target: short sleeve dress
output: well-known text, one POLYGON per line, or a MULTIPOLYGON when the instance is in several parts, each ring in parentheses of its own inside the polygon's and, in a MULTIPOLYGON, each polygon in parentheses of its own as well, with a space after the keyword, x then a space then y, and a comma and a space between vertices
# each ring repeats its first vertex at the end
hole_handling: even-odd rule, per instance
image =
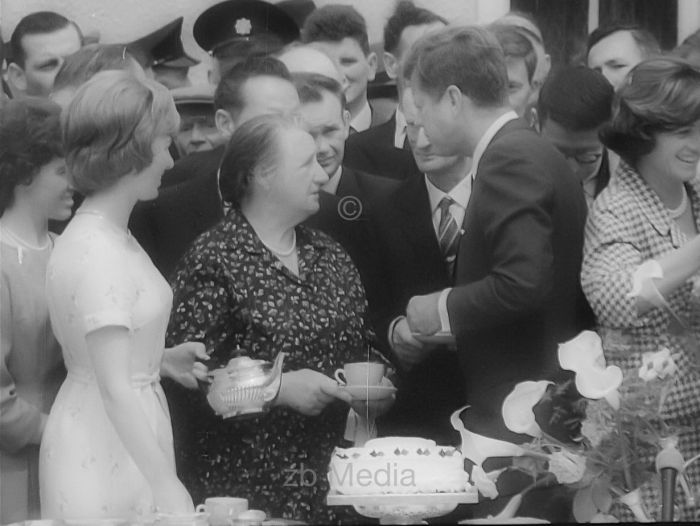
POLYGON ((45 518, 72 518, 131 517, 152 511, 153 499, 149 485, 125 448, 105 411, 86 341, 87 333, 108 326, 123 326, 129 330, 131 337, 131 383, 161 449, 174 466, 172 432, 167 404, 159 382, 159 373, 172 297, 168 284, 152 264, 148 256, 131 236, 100 215, 79 211, 58 240, 48 266, 46 283, 50 316, 56 336, 62 347, 68 375, 58 394, 47 423, 40 450, 40 479, 42 514, 45 518))

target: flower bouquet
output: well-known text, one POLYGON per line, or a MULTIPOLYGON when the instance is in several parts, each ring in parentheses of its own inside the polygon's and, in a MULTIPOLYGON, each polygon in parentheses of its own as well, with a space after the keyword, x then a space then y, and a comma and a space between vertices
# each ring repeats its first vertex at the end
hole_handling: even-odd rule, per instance
MULTIPOLYGON (((495 482, 502 471, 486 473, 482 466, 488 457, 513 457, 513 468, 533 476, 533 487, 544 484, 565 484, 574 491, 573 516, 579 522, 617 522, 617 517, 626 515, 623 509, 628 507, 637 522, 679 519, 679 509, 673 505, 677 484, 685 494, 686 505, 697 510, 697 501, 684 475, 685 469, 699 457, 684 460, 677 447, 678 435, 683 429, 670 426, 664 409, 677 369, 670 351, 664 348, 654 353, 645 353, 641 368, 624 374, 619 367, 606 365, 600 338, 595 332, 586 331, 558 348, 559 366, 573 373, 573 377, 557 384, 549 381, 527 381, 518 383, 502 404, 502 419, 511 431, 533 437, 530 442, 518 445, 477 435, 465 429, 456 412, 451 422, 462 433, 463 455, 474 463, 472 478, 483 497, 495 498, 498 494, 495 482), (660 476, 662 484, 662 510, 652 514, 645 508, 641 487, 657 481, 660 476)), ((503 512, 493 519, 503 521, 515 514, 523 493, 515 496, 503 512)))

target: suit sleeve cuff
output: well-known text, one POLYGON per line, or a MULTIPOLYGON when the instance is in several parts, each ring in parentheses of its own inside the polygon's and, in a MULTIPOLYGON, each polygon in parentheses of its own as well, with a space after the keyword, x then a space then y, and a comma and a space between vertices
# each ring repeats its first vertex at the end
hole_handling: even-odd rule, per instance
POLYGON ((438 299, 438 309, 441 325, 441 332, 452 333, 451 329, 449 317, 447 307, 447 298, 452 289, 453 288, 445 288, 441 293, 438 299))
POLYGON ((396 325, 402 320, 406 318, 405 316, 400 316, 392 320, 388 328, 387 335, 389 346, 392 351, 394 350, 394 345, 393 336, 396 325))

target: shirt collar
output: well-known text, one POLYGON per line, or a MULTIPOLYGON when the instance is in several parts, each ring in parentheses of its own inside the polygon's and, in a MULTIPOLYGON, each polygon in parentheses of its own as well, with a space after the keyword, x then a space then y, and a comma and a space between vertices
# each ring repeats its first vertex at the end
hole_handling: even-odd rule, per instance
POLYGON ((407 123, 404 115, 401 110, 397 107, 395 115, 394 147, 398 149, 403 149, 404 143, 406 138, 407 130, 407 123))
POLYGON ((359 113, 350 121, 350 125, 355 131, 360 132, 370 128, 372 121, 372 111, 368 101, 366 101, 365 104, 359 113))
POLYGON ((337 169, 335 173, 330 177, 329 181, 322 186, 322 190, 335 195, 340 181, 342 170, 342 164, 337 169))
POLYGON ((478 142, 474 151, 472 163, 472 169, 471 173, 475 176, 478 170, 480 159, 486 149, 497 133, 510 121, 519 118, 514 110, 510 110, 499 117, 489 126, 478 142))
POLYGON ((447 195, 454 200, 457 205, 463 209, 466 209, 470 197, 471 183, 471 179, 469 176, 465 176, 450 192, 446 193, 435 186, 427 176, 424 176, 430 204, 431 213, 434 214, 443 198, 447 195))

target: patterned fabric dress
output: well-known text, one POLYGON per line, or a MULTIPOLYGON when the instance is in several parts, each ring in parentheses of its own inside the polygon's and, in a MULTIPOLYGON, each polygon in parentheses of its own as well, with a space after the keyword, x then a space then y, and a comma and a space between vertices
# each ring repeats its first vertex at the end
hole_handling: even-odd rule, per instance
MULTIPOLYGON (((686 460, 700 453, 700 351, 696 343, 700 340, 700 304, 692 291, 695 279, 689 280, 666 298, 670 307, 687 328, 682 332, 674 329, 673 316, 665 309, 653 308, 641 317, 637 314, 633 299, 626 296, 631 292, 633 272, 645 261, 659 258, 688 241, 653 190, 628 166, 622 162, 617 172, 618 184, 603 191, 594 204, 587 223, 582 274, 583 289, 597 317, 608 363, 620 366, 624 371, 641 367, 643 353, 656 351, 668 346, 678 367, 675 384, 665 405, 669 424, 687 428, 680 435, 679 448, 686 460)), ((655 520, 660 520, 660 494, 657 476, 641 488, 647 509, 655 520)), ((700 183, 697 179, 687 187, 696 224, 700 230, 700 183)), ((681 520, 693 520, 695 511, 687 504, 684 493, 678 488, 676 499, 682 511, 681 520)), ((695 462, 688 471, 689 480, 695 491, 700 490, 700 462, 695 462)), ((652 470, 654 459, 653 451, 647 459, 652 470)))
MULTIPOLYGON (((169 342, 203 341, 212 359, 206 365, 211 369, 226 365, 237 346, 253 358, 272 361, 281 350, 287 354, 283 368, 285 372, 308 368, 332 377, 334 371, 345 363, 366 360, 374 337, 366 321, 366 302, 357 271, 341 247, 324 234, 301 226, 296 229, 300 276, 295 276, 264 246, 239 210, 233 209, 221 223, 198 238, 179 265, 173 284, 174 308, 168 333, 169 342)), ((202 391, 186 391, 171 383, 165 386, 172 413, 178 471, 195 502, 202 502, 206 497, 224 495, 248 498, 251 508, 263 509, 271 516, 327 524, 345 517, 361 520, 354 512, 325 506, 328 464, 333 447, 341 445, 349 406, 340 400, 331 404, 317 417, 308 417, 286 408, 274 408, 267 414, 240 419, 221 419, 209 406, 202 391)))

